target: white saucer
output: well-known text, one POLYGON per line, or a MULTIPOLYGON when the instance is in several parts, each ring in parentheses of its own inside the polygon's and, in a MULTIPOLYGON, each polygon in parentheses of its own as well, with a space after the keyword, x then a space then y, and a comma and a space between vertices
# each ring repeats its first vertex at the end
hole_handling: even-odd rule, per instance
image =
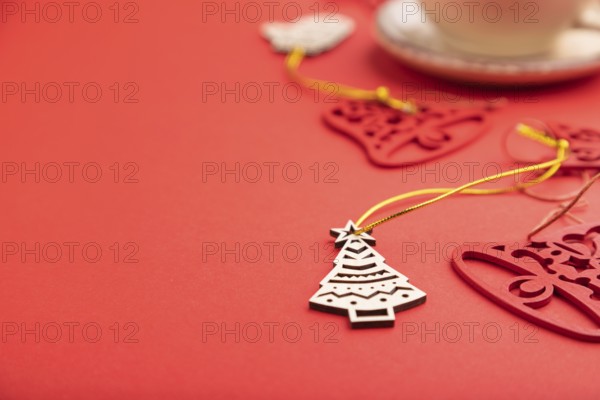
POLYGON ((553 50, 545 54, 524 58, 496 58, 468 55, 452 48, 446 44, 436 26, 428 22, 424 22, 421 15, 403 15, 403 0, 391 0, 378 8, 376 16, 377 40, 384 49, 397 58, 420 71, 455 80, 491 84, 531 84, 535 85, 568 80, 583 77, 600 71, 600 31, 593 29, 573 28, 561 35, 553 50))

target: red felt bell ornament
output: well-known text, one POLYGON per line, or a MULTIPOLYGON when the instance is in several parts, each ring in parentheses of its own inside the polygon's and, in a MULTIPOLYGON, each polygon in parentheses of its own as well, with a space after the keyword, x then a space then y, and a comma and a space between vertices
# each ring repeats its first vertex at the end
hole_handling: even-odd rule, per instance
POLYGON ((482 246, 470 249, 460 249, 453 257, 452 264, 456 272, 467 282, 485 296, 514 313, 538 325, 578 339, 600 342, 600 222, 594 224, 578 225, 545 236, 534 241, 526 241, 517 246, 513 244, 498 244, 492 247, 482 246), (473 261, 479 261, 515 273, 514 277, 501 283, 486 282, 477 272, 481 265, 473 266, 469 263, 473 261), (573 312, 578 312, 587 317, 596 327, 566 319, 551 308, 551 303, 560 299, 570 305, 573 312))
POLYGON ((357 100, 340 100, 337 104, 327 109, 323 115, 324 121, 332 128, 356 141, 365 151, 369 160, 374 164, 381 167, 395 168, 424 162, 441 157, 471 143, 485 132, 490 127, 488 115, 492 108, 484 105, 468 108, 450 105, 416 105, 414 113, 409 113, 377 102, 357 100))
POLYGON ((452 258, 453 268, 464 280, 485 296, 510 311, 538 325, 565 335, 581 340, 600 342, 600 222, 579 224, 539 236, 535 235, 565 214, 578 202, 583 194, 600 175, 596 175, 573 200, 558 213, 531 233, 529 240, 457 249, 452 258), (511 273, 514 277, 500 279, 487 271, 498 267, 505 272, 511 273))

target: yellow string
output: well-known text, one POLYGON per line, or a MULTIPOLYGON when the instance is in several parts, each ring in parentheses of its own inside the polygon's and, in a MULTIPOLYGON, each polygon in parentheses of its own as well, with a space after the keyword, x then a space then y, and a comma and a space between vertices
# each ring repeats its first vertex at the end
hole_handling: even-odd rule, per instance
POLYGON ((492 195, 512 192, 524 189, 538 184, 552 177, 560 168, 562 163, 567 159, 569 150, 569 142, 563 139, 557 140, 527 125, 519 124, 516 129, 519 134, 549 146, 556 148, 557 154, 554 160, 549 161, 526 167, 519 168, 479 179, 456 188, 436 188, 419 190, 399 195, 381 202, 371 208, 358 219, 356 224, 360 227, 365 220, 378 210, 391 204, 413 197, 431 194, 440 194, 439 196, 415 205, 376 221, 356 231, 357 235, 370 231, 375 227, 393 219, 437 202, 457 193, 473 195, 492 195), (499 189, 469 189, 474 186, 511 176, 515 176, 529 171, 547 169, 543 174, 530 181, 499 189))
POLYGON ((298 69, 305 55, 303 48, 296 48, 286 56, 285 64, 288 74, 291 79, 308 88, 315 88, 320 92, 358 100, 377 101, 392 108, 397 109, 409 114, 416 114, 418 111, 416 104, 410 101, 403 101, 392 97, 388 88, 383 85, 374 90, 365 90, 343 85, 336 83, 304 77, 299 74, 298 69))

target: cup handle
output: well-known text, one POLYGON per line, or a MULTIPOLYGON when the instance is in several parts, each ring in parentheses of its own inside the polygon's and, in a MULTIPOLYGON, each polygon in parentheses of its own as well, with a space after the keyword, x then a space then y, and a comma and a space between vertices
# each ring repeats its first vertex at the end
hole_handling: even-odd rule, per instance
POLYGON ((600 1, 594 0, 590 4, 586 6, 578 20, 577 27, 600 30, 600 1))

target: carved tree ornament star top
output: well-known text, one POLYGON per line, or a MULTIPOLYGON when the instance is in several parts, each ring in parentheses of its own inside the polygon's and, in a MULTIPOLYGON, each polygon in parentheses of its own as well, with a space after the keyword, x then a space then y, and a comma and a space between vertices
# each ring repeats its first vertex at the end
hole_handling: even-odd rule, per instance
POLYGON ((376 245, 376 240, 368 233, 363 233, 357 236, 355 233, 359 228, 355 225, 353 221, 349 221, 344 228, 332 228, 330 231, 330 235, 335 238, 335 247, 338 248, 343 246, 348 240, 353 238, 357 238, 361 239, 370 245, 376 245))
POLYGON ((422 291, 408 283, 408 278, 395 270, 385 263, 385 259, 370 246, 375 245, 375 239, 368 233, 354 234, 358 229, 353 221, 349 221, 344 228, 331 229, 330 233, 335 239, 335 246, 342 249, 334 261, 334 269, 320 282, 321 288, 310 298, 309 305, 311 309, 348 316, 350 320, 352 328, 393 327, 395 320, 395 313, 424 303, 427 295, 422 291))

